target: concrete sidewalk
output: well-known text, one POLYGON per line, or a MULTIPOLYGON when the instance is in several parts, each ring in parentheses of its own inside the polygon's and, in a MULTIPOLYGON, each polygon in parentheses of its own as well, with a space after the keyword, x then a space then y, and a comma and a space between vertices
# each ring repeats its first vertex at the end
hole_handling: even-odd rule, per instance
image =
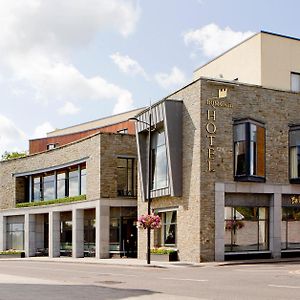
POLYGON ((245 260, 236 261, 214 262, 207 262, 197 263, 185 262, 181 261, 175 262, 151 261, 151 265, 147 265, 146 260, 137 259, 133 258, 112 258, 108 259, 84 258, 60 257, 55 258, 43 257, 31 257, 29 258, 4 258, 0 259, 0 263, 2 259, 7 261, 12 260, 29 261, 44 262, 56 262, 80 264, 88 264, 111 265, 118 266, 141 267, 166 268, 200 267, 213 267, 222 266, 239 265, 262 264, 285 263, 291 262, 300 264, 300 258, 291 258, 269 259, 245 260))

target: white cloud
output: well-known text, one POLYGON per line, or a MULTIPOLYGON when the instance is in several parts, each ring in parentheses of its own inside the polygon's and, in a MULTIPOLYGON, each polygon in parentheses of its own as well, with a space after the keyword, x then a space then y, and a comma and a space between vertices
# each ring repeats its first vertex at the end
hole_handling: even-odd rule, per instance
POLYGON ((47 132, 48 133, 55 130, 55 128, 50 124, 51 123, 47 121, 42 124, 37 126, 34 131, 33 138, 42 138, 47 136, 47 132))
POLYGON ((155 79, 159 85, 165 89, 175 88, 186 83, 187 81, 185 74, 178 68, 177 67, 173 67, 170 73, 171 74, 163 73, 159 73, 155 75, 155 79))
POLYGON ((124 112, 135 108, 133 105, 133 103, 132 96, 130 92, 126 92, 128 93, 121 93, 123 94, 119 97, 118 98, 117 102, 114 107, 113 112, 113 114, 116 114, 124 112))
POLYGON ((71 61, 71 52, 76 48, 85 46, 93 40, 99 31, 108 30, 116 31, 125 37, 134 31, 141 12, 135 0, 89 0, 88 5, 85 0, 28 0, 16 1, 0 0, 0 68, 2 73, 4 72, 13 84, 13 91, 20 93, 24 90, 34 93, 35 100, 45 104, 56 101, 62 102, 66 99, 71 102, 95 100, 99 101, 106 100, 123 102, 126 95, 127 105, 131 105, 132 100, 131 95, 127 90, 108 82, 99 75, 87 78, 71 61))
POLYGON ((110 57, 113 61, 123 73, 129 74, 132 75, 140 75, 144 77, 146 79, 148 79, 148 77, 145 71, 137 61, 131 58, 127 55, 122 55, 118 52, 114 53, 115 54, 110 55, 110 57))
POLYGON ((78 113, 79 113, 80 109, 80 108, 76 106, 71 102, 66 102, 62 107, 58 109, 58 113, 62 115, 74 115, 78 113))
POLYGON ((26 136, 24 132, 15 125, 13 121, 2 115, 0 115, 0 155, 7 151, 11 152, 12 151, 19 151, 24 150, 24 146, 23 143, 26 138, 26 136))
POLYGON ((210 57, 214 57, 229 49, 247 38, 254 34, 254 33, 250 31, 242 32, 238 31, 234 31, 230 28, 226 27, 223 29, 219 27, 216 24, 212 23, 200 28, 195 30, 191 30, 184 34, 184 41, 186 45, 193 45, 197 49, 201 51, 205 56, 210 57))

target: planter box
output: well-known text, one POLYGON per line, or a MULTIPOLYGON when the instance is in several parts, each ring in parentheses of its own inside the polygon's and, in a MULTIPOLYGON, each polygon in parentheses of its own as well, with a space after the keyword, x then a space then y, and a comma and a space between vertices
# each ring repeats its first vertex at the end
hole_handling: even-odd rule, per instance
POLYGON ((178 261, 178 257, 177 252, 172 252, 174 253, 166 254, 151 254, 151 261, 166 261, 164 262, 178 261))
POLYGON ((25 257, 25 253, 21 252, 23 253, 17 254, 0 254, 0 259, 13 258, 23 258, 25 257))

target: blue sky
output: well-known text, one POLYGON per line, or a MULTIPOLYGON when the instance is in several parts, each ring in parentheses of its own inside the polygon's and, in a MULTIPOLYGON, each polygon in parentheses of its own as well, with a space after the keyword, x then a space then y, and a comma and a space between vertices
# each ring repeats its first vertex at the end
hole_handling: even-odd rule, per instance
POLYGON ((5 151, 26 150, 28 146, 27 139, 42 137, 49 131, 139 107, 158 100, 192 80, 192 71, 218 54, 256 32, 263 30, 300 37, 299 1, 293 0, 282 1, 190 0, 155 0, 149 1, 122 0, 0 0, 0 154, 5 151))

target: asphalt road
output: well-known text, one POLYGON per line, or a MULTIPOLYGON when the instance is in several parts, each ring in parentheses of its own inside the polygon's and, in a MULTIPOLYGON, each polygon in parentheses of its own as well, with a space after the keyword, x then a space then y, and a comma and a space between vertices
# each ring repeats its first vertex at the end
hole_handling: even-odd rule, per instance
POLYGON ((137 299, 141 300, 158 299, 182 300, 187 299, 287 299, 300 299, 300 263, 285 263, 250 265, 220 266, 211 265, 199 266, 180 266, 169 268, 115 266, 96 264, 86 264, 57 262, 17 261, 0 261, 0 300, 68 300, 87 299, 91 300, 118 299, 137 299))

